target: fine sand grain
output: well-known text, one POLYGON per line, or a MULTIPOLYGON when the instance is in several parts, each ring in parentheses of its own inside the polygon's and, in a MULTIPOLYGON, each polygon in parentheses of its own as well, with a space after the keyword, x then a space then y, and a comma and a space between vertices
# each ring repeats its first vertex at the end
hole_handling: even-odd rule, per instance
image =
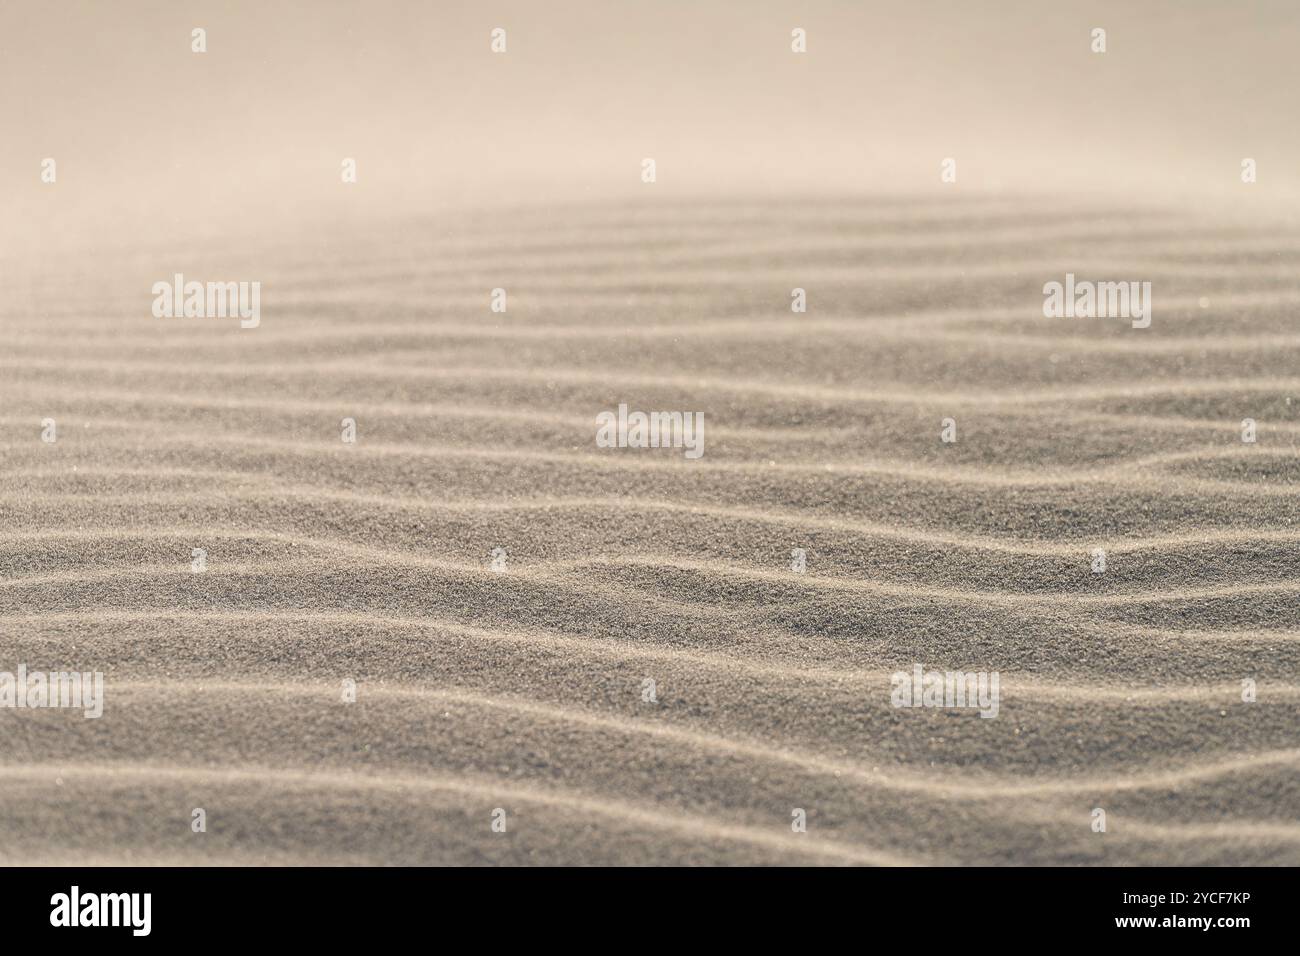
POLYGON ((564 205, 261 244, 113 253, 68 277, 66 263, 7 261, 0 335, 0 670, 103 670, 108 691, 102 719, 56 710, 0 710, 0 860, 6 863, 735 864, 1300 864, 1300 331, 1300 229, 1206 220, 1181 213, 991 199, 920 203, 847 200, 564 205), (261 323, 152 317, 148 289, 171 273, 262 282, 261 323), (1153 282, 1154 320, 1044 319, 1042 285, 1065 276, 1153 282), (703 412, 706 454, 596 447, 596 415, 618 407, 703 412), (890 673, 914 667, 1000 673, 1000 712, 892 707, 890 673), (488 310, 492 288, 508 289, 508 312, 488 310), (790 311, 793 288, 807 290, 808 313, 790 311), (340 441, 342 419, 356 420, 356 444, 340 441), (944 418, 956 421, 957 442, 939 441, 944 418), (1256 420, 1258 441, 1240 441, 1244 418, 1256 420), (207 833, 191 832, 193 809, 206 811, 207 833), (194 548, 207 551, 206 572, 191 573, 194 548))

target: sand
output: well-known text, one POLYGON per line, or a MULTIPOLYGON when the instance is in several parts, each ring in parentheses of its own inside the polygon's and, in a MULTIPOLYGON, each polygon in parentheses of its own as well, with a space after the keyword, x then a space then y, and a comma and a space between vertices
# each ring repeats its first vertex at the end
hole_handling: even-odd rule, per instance
POLYGON ((0 861, 12 864, 1300 864, 1300 622, 1298 229, 1111 205, 1002 199, 785 201, 576 204, 319 233, 301 240, 154 248, 132 236, 97 257, 7 265, 7 295, 0 307, 0 667, 104 672, 105 715, 0 708, 0 861), (1042 284, 1065 276, 1153 282, 1153 323, 1042 317, 1042 284), (152 317, 150 285, 179 271, 202 280, 260 280, 262 322, 152 317), (619 406, 704 413, 706 451, 596 447, 596 416, 619 406), (892 706, 891 675, 915 667, 1000 674, 999 712, 892 706), (794 287, 807 290, 807 313, 790 311, 794 287), (496 287, 508 290, 506 313, 488 309, 496 287), (1257 422, 1257 442, 1241 442, 1242 419, 1257 422), (356 443, 341 441, 342 419, 356 420, 356 443), (943 419, 955 420, 957 441, 940 441, 943 419))

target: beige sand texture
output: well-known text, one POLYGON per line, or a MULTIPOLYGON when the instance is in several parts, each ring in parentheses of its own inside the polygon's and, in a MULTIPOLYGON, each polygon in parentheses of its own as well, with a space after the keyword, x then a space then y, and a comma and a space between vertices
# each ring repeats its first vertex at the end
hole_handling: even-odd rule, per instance
MULTIPOLYGON (((0 842, 6 862, 596 864, 844 863, 1273 864, 1300 862, 1295 437, 1300 428, 1294 268, 1300 230, 1237 232, 1170 214, 1026 207, 1002 200, 926 205, 883 201, 565 207, 456 223, 447 241, 418 226, 330 259, 326 240, 292 254, 255 250, 266 290, 261 328, 240 331, 227 320, 152 319, 130 294, 5 307, 3 577, 4 659, 36 669, 102 669, 108 680, 105 716, 91 721, 65 711, 6 711, 0 842), (1160 284, 1152 328, 1134 331, 1123 319, 1043 319, 1041 277, 1106 269, 1085 234, 1098 226, 1111 236, 1104 253, 1160 284), (705 413, 705 457, 689 462, 680 449, 596 448, 595 414, 618 405, 705 413), (914 666, 1001 674, 1000 713, 891 707, 890 674, 914 666), (508 312, 490 314, 485 289, 509 272, 508 312), (813 289, 806 315, 788 309, 796 280, 813 289), (1260 422, 1256 444, 1240 442, 1241 418, 1260 422), (958 442, 940 442, 942 418, 956 419, 958 442), (38 440, 44 417, 57 420, 57 442, 38 440), (356 444, 341 442, 342 418, 356 418, 356 444), (206 573, 190 572, 194 547, 208 551, 206 573), (207 811, 208 832, 190 832, 194 807, 207 811), (1107 549, 1107 572, 1091 573, 1094 547, 1107 549), (807 572, 791 571, 791 549, 807 550, 807 572), (1255 679, 1259 699, 1243 703, 1241 679, 1255 679), (493 548, 508 553, 505 573, 490 570, 493 548), (357 702, 342 702, 342 680, 357 681, 357 702), (506 833, 491 831, 493 809, 507 811, 506 833)), ((238 275, 240 253, 206 274, 238 275)), ((111 270, 126 289, 139 288, 126 264, 111 270)))
POLYGON ((0 671, 103 671, 105 713, 0 708, 0 864, 1300 865, 1300 248, 1295 5, 1073 2, 529 3, 14 3, 0 13, 0 671), (194 281, 260 282, 260 327, 225 318, 154 318, 152 286, 179 273, 194 281), (1043 317, 1043 285, 1065 279, 1151 282, 1153 321, 1043 317), (916 667, 999 674, 999 711, 893 707, 890 675, 916 667), (704 414, 704 451, 598 447, 597 415, 619 407, 704 414), (491 53, 489 33, 508 26, 509 52, 491 53), (807 27, 807 54, 791 51, 791 28, 807 27), (1109 51, 1089 50, 1097 25, 1109 29, 1109 51), (1258 182, 1241 182, 1244 157, 1258 160, 1258 182))

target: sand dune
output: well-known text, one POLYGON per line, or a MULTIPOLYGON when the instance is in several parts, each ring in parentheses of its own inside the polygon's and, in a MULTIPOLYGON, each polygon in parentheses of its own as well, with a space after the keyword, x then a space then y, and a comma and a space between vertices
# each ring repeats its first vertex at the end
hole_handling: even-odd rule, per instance
POLYGON ((902 864, 1300 864, 1300 524, 1297 232, 1286 224, 1216 221, 1174 211, 978 198, 950 202, 588 204, 447 222, 391 221, 371 234, 127 254, 76 269, 87 281, 59 285, 59 264, 9 257, 0 362, 0 669, 104 671, 104 717, 54 710, 0 710, 0 859, 7 863, 902 864), (149 284, 174 274, 262 281, 262 325, 151 317, 149 284), (1115 319, 1045 320, 1041 285, 1066 273, 1154 283, 1154 321, 1143 331, 1115 319), (596 414, 618 406, 704 412, 706 454, 596 447, 596 414), (1000 673, 1000 712, 893 706, 890 675, 914 667, 1000 673), (508 313, 489 312, 488 292, 509 288, 508 313), (808 313, 790 313, 791 288, 808 289, 808 313), (357 420, 356 444, 340 441, 341 419, 357 420), (1257 421, 1257 442, 1240 441, 1242 419, 1257 421), (938 438, 947 417, 957 420, 957 443, 938 438), (200 806, 209 830, 190 831, 200 806))

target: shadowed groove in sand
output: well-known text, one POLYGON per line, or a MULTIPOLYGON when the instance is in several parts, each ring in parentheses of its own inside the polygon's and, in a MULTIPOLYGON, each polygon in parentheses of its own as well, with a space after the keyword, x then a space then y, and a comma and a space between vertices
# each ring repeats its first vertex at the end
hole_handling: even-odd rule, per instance
POLYGON ((3 767, 3 775, 12 779, 44 779, 57 774, 66 779, 86 779, 94 781, 138 780, 146 784, 174 780, 208 780, 216 784, 247 782, 294 790, 449 792, 476 799, 485 798, 540 805, 565 814, 590 814, 629 824, 670 831, 690 838, 748 843, 765 849, 848 863, 894 866, 916 865, 922 861, 911 855, 905 858, 889 852, 793 834, 779 821, 769 830, 718 822, 710 818, 653 809, 631 802, 589 795, 578 791, 527 787, 514 783, 427 774, 353 774, 268 767, 254 768, 94 764, 3 767))
MULTIPOLYGON (((389 362, 367 362, 349 358, 295 365, 263 366, 262 371, 289 377, 313 377, 328 373, 355 378, 462 380, 472 382, 500 380, 506 373, 515 382, 618 385, 625 389, 651 387, 674 388, 687 392, 710 391, 845 403, 883 402, 896 405, 937 404, 1021 407, 1025 403, 1056 404, 1098 399, 1173 396, 1189 397, 1228 393, 1274 392, 1292 395, 1300 394, 1300 378, 1267 378, 1147 381, 1115 384, 1054 386, 1047 388, 929 390, 918 387, 879 390, 774 381, 752 378, 693 375, 636 374, 627 370, 603 370, 580 368, 548 368, 544 370, 521 366, 397 366, 389 362)), ((69 370, 164 371, 174 366, 167 361, 118 360, 112 361, 27 358, 19 361, 0 359, 0 368, 65 372, 69 370)), ((249 365, 210 363, 197 370, 203 376, 247 378, 249 365)))
MULTIPOLYGON (((1167 587, 1156 590, 1134 590, 1092 594, 1073 591, 1023 593, 937 587, 802 574, 795 578, 786 572, 736 563, 700 562, 675 555, 640 555, 636 557, 606 557, 563 560, 538 560, 526 565, 515 565, 509 573, 522 578, 531 578, 596 594, 625 595, 632 592, 613 585, 596 586, 564 577, 562 571, 579 571, 593 567, 623 567, 692 572, 776 584, 792 588, 851 593, 878 594, 924 601, 1039 607, 1069 604, 1110 606, 1165 603, 1232 597, 1300 592, 1300 579, 1252 584, 1237 583, 1199 587, 1167 587)), ((174 565, 150 565, 89 569, 69 569, 51 574, 0 577, 0 589, 139 577, 160 578, 191 574, 189 567, 178 563, 174 565)), ((480 576, 485 580, 494 580, 495 574, 481 563, 461 562, 331 540, 311 542, 318 548, 383 564, 399 564, 480 576)), ((291 567, 311 568, 328 562, 324 555, 296 557, 292 562, 283 560, 230 562, 207 573, 247 574, 291 567)), ((128 538, 133 532, 125 531, 118 536, 128 538)))
MULTIPOLYGON (((1215 445, 1181 452, 1167 452, 1095 466, 1090 469, 1064 468, 1037 474, 962 465, 942 467, 914 462, 834 463, 810 464, 768 461, 691 461, 675 458, 640 458, 595 452, 560 453, 523 449, 490 448, 422 443, 418 445, 372 442, 349 446, 284 438, 169 429, 164 426, 155 429, 157 443, 255 446, 298 455, 335 457, 343 455, 514 461, 540 464, 555 463, 627 471, 662 471, 686 468, 705 473, 801 474, 806 475, 878 475, 917 482, 997 488, 1065 487, 1100 483, 1131 489, 1177 489, 1261 496, 1291 496, 1300 493, 1300 485, 1201 478, 1177 470, 1148 474, 1157 467, 1191 461, 1240 461, 1240 452, 1215 445)), ((1251 448, 1252 456, 1289 459, 1295 452, 1289 448, 1251 448)))
MULTIPOLYGON (((674 647, 645 647, 632 642, 567 636, 551 630, 472 627, 450 618, 343 611, 226 611, 168 610, 144 611, 107 608, 95 611, 50 611, 26 615, 9 615, 8 620, 36 625, 91 621, 217 621, 238 623, 293 622, 362 625, 371 624, 423 632, 444 632, 475 641, 549 648, 580 656, 597 656, 615 660, 638 659, 676 665, 686 664, 724 674, 746 674, 761 678, 794 679, 810 683, 859 686, 883 694, 893 671, 851 667, 839 668, 765 664, 740 658, 721 651, 703 651, 674 647)), ((1241 687, 1236 684, 1143 687, 1077 682, 1054 682, 1031 676, 1007 673, 1002 683, 1011 693, 1006 705, 1014 705, 1020 700, 1076 701, 1118 706, 1154 702, 1199 701, 1215 704, 1238 699, 1241 687)), ((1259 688, 1272 699, 1300 698, 1300 686, 1265 682, 1259 688)), ((1108 629, 1149 636, 1154 629, 1122 626, 1108 629)))
MULTIPOLYGON (((110 404, 117 401, 132 407, 132 421, 96 420, 95 429, 116 432, 177 432, 175 421, 141 416, 138 405, 210 411, 253 411, 268 415, 289 412, 310 415, 332 414, 341 404, 336 400, 277 397, 268 399, 229 394, 218 399, 202 394, 58 386, 60 402, 76 399, 78 403, 110 404)), ((543 423, 594 434, 595 413, 578 411, 548 412, 539 409, 457 402, 424 403, 397 401, 369 402, 352 400, 346 403, 350 411, 371 416, 485 420, 530 424, 543 423)), ((1240 421, 1091 411, 1039 405, 1018 410, 1017 414, 1067 424, 1104 424, 1145 431, 1150 429, 1207 430, 1239 438, 1240 421)), ((822 437, 850 437, 860 429, 851 423, 835 428, 799 425, 782 429, 730 425, 725 422, 710 422, 709 435, 753 440, 822 437)), ((1268 421, 1267 431, 1300 437, 1300 422, 1268 421)), ((31 416, 0 415, 0 424, 21 428, 31 428, 31 416)))
MULTIPOLYGON (((470 499, 450 501, 392 494, 374 494, 287 483, 261 473, 199 469, 79 469, 81 474, 227 478, 264 485, 307 501, 320 500, 440 513, 574 510, 585 513, 601 510, 712 516, 740 521, 856 533, 867 539, 883 539, 910 545, 939 545, 978 552, 1047 556, 1085 556, 1099 543, 1094 536, 1069 542, 938 532, 923 528, 897 527, 869 521, 827 518, 822 515, 643 499, 573 496, 501 501, 470 499)), ((379 559, 416 557, 410 552, 364 547, 344 539, 253 529, 204 529, 196 527, 135 528, 85 531, 43 530, 0 531, 0 542, 60 540, 88 536, 98 540, 217 539, 232 537, 288 540, 379 559)), ((1185 546, 1300 542, 1300 530, 1254 529, 1221 529, 1140 537, 1105 537, 1106 553, 1166 552, 1185 546)), ((77 500, 85 495, 44 495, 43 499, 77 500)), ((48 471, 9 472, 48 478, 48 471)), ((174 500, 192 500, 190 496, 176 495, 174 500)), ((169 500, 172 492, 153 499, 169 500)))
MULTIPOLYGON (((595 330, 581 326, 507 326, 491 327, 445 323, 421 327, 420 332, 408 332, 396 326, 362 331, 338 330, 349 334, 314 334, 313 346, 328 340, 340 345, 386 335, 406 339, 427 340, 426 351, 435 355, 448 339, 536 340, 542 342, 603 338, 618 341, 655 338, 753 341, 765 338, 781 341, 818 333, 881 342, 934 344, 934 332, 914 328, 913 323, 902 321, 896 326, 857 320, 821 318, 798 322, 783 319, 698 323, 688 326, 634 326, 630 328, 611 327, 595 330)), ((1300 335, 1283 334, 1202 336, 1195 335, 1137 340, 1091 339, 1076 335, 1041 335, 951 331, 944 334, 942 342, 945 347, 955 345, 999 351, 1020 350, 1039 352, 1049 347, 1078 353, 1187 355, 1260 351, 1300 350, 1300 335)), ((204 340, 170 343, 161 348, 155 337, 146 335, 137 340, 157 354, 172 350, 178 355, 208 343, 204 340)), ((421 352, 408 341, 400 348, 367 350, 371 357, 389 356, 402 362, 421 352)), ((48 344, 39 338, 32 340, 32 356, 42 355, 48 344)), ((299 337, 280 336, 284 343, 301 341, 299 337)), ((22 341, 15 341, 12 354, 19 355, 22 341)), ((97 354, 98 347, 86 348, 84 355, 97 354)), ((69 358, 79 358, 77 351, 69 349, 69 358)), ((273 365, 270 370, 279 371, 283 366, 273 365)), ((119 345, 124 336, 114 336, 119 345)))

